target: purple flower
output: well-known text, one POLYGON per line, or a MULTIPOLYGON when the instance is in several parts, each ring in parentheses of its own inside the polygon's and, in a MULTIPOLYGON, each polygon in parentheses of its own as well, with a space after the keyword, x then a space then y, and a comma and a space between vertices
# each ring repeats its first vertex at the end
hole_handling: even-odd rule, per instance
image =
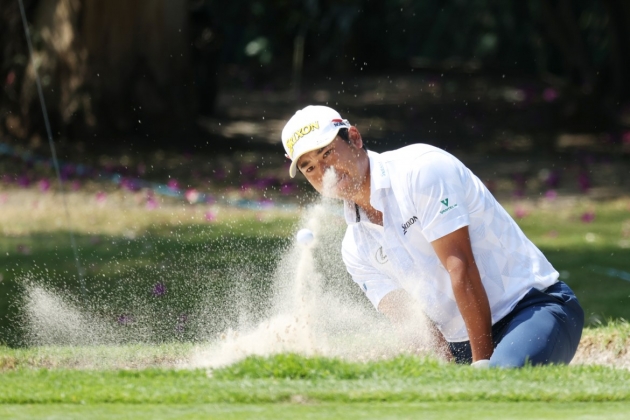
POLYGON ((586 192, 590 189, 591 185, 590 177, 589 177, 587 172, 583 171, 579 173, 578 178, 578 183, 579 187, 582 192, 586 192))
POLYGON ((557 188, 559 184, 560 178, 560 174, 556 171, 551 171, 545 180, 545 183, 551 188, 557 188))
POLYGON ((591 211, 589 211, 582 214, 581 218, 580 218, 582 222, 587 223, 591 223, 595 218, 595 213, 591 211))
POLYGON ((47 179, 43 179, 39 181, 38 185, 41 192, 43 193, 47 192, 50 188, 50 181, 47 179))
POLYGON ((18 186, 23 187, 21 188, 26 188, 30 185, 30 181, 28 177, 25 175, 21 175, 17 178, 17 182, 18 186))
POLYGON ((250 179, 255 178, 257 174, 257 170, 256 166, 249 164, 241 167, 240 171, 243 176, 250 179))
POLYGON ((521 198, 525 195, 526 183, 527 183, 526 179, 524 175, 520 173, 516 173, 518 174, 514 174, 515 189, 513 193, 514 198, 521 198))
POLYGON ((545 191, 545 198, 549 201, 553 201, 557 198, 557 194, 558 195, 556 191, 552 189, 545 191))
POLYGON ((166 294, 167 290, 166 285, 162 283, 158 282, 153 287, 152 291, 152 295, 155 297, 160 297, 166 294))
POLYGON ((293 193, 295 190, 295 185, 288 183, 284 184, 283 184, 280 189, 281 194, 285 195, 289 195, 293 193))
POLYGON ((266 199, 266 198, 258 201, 260 207, 264 209, 268 209, 273 207, 274 205, 273 201, 270 199, 266 199))
POLYGON ((179 189, 179 185, 178 181, 174 179, 170 179, 167 184, 167 187, 172 190, 177 190, 179 189))
POLYGON ((134 322, 134 318, 131 316, 124 314, 123 314, 119 316, 117 320, 120 325, 124 325, 125 326, 130 324, 134 322))

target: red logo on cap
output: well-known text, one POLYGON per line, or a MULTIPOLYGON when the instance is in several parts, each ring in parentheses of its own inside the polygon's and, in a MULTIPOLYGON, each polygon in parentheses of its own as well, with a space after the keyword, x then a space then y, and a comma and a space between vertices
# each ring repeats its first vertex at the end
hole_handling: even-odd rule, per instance
POLYGON ((343 120, 341 119, 333 119, 332 122, 343 122, 343 120))

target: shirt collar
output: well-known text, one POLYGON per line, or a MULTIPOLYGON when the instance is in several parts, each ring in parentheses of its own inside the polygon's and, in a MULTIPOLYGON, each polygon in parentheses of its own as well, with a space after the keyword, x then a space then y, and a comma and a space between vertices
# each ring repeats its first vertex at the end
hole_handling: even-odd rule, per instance
MULTIPOLYGON (((382 198, 379 190, 391 187, 390 177, 385 163, 381 159, 381 154, 368 150, 370 177, 370 202, 373 207, 379 211, 383 211, 382 198)), ((355 203, 349 200, 344 200, 344 213, 347 224, 353 224, 358 222, 357 217, 357 212, 355 203)), ((365 218, 364 212, 361 212, 361 219, 365 218)))

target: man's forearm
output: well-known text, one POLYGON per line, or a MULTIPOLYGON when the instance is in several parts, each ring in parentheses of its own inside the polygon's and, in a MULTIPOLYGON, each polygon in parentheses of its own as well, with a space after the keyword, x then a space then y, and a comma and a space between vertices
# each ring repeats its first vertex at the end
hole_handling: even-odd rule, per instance
POLYGON ((461 314, 465 322, 471 346, 473 361, 485 359, 489 359, 493 352, 491 313, 487 295, 479 277, 478 272, 474 266, 474 270, 467 270, 457 274, 451 272, 451 277, 453 289, 456 301, 461 314))

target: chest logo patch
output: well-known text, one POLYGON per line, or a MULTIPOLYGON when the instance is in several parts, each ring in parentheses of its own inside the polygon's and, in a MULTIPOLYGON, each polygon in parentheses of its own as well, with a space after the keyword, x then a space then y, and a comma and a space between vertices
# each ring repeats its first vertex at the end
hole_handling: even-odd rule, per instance
POLYGON ((401 225, 401 226, 403 230, 403 234, 406 235, 407 231, 407 229, 417 221, 418 221, 418 217, 417 216, 413 216, 405 223, 401 225))
POLYGON ((387 263, 388 262, 388 258, 386 254, 383 252, 383 248, 381 247, 379 247, 376 252, 375 257, 378 263, 383 264, 387 263))

